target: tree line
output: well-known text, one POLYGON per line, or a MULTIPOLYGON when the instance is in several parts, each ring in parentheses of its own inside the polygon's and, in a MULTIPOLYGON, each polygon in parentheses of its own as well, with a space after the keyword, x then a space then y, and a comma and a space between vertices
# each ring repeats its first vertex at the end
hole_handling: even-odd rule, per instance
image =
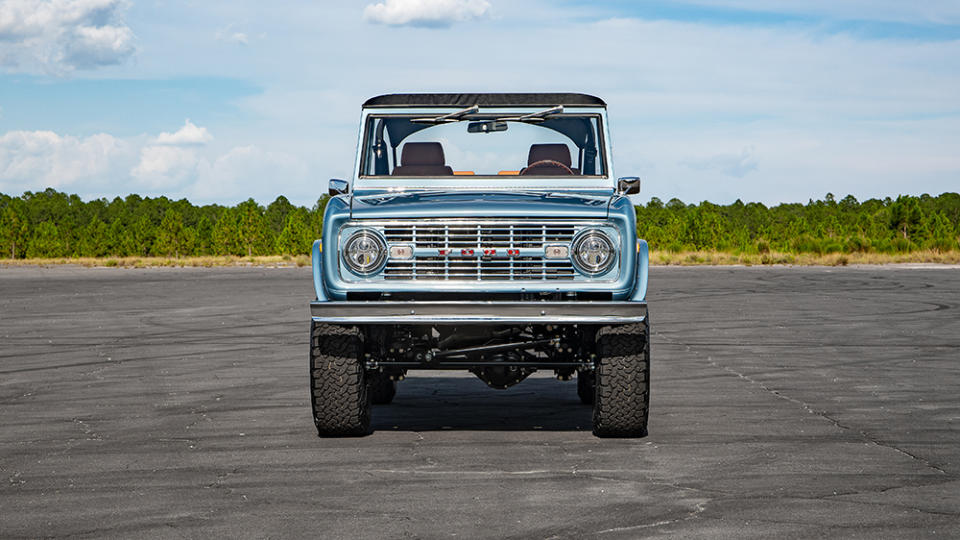
POLYGON ((936 197, 925 194, 918 197, 901 195, 896 198, 872 199, 860 202, 850 194, 838 201, 829 193, 821 200, 810 200, 807 204, 791 203, 768 207, 760 203, 744 203, 739 200, 729 205, 718 205, 707 202, 686 204, 675 198, 665 204, 657 198, 637 209, 638 232, 641 238, 646 238, 652 248, 671 251, 712 250, 725 252, 762 253, 773 251, 784 253, 905 253, 919 250, 952 251, 960 249, 960 193, 944 193, 936 197))
POLYGON ((172 257, 222 255, 247 256, 281 254, 306 254, 320 233, 327 198, 322 196, 312 208, 296 206, 282 195, 264 208, 251 198, 234 206, 211 205, 195 206, 185 199, 173 201, 165 197, 152 198, 129 194, 126 198, 96 199, 85 203, 78 195, 69 195, 50 188, 42 192, 27 192, 18 198, 0 194, 0 253, 9 258, 101 257, 110 256, 161 256, 172 257))
MULTIPOLYGON (((152 198, 135 195, 89 201, 51 189, 40 192, 27 192, 18 197, 0 194, 0 258, 42 258, 126 256, 291 255, 308 254, 313 240, 320 236, 327 197, 323 196, 310 208, 294 205, 282 195, 265 207, 250 199, 233 206, 211 205, 196 206, 184 199, 152 198)), ((672 251, 705 250, 751 253, 821 253, 848 252, 903 253, 917 250, 960 251, 960 193, 945 193, 938 196, 923 195, 858 201, 849 195, 838 201, 830 193, 822 200, 766 206, 760 203, 687 204, 675 198, 665 203, 656 197, 636 209, 639 235, 655 249, 672 251)))

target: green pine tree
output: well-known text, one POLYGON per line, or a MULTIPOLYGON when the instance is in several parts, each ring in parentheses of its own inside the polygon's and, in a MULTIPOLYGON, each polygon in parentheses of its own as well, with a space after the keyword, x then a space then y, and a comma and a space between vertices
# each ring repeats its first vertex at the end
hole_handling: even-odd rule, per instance
POLYGON ((3 210, 0 214, 0 248, 4 254, 9 254, 9 258, 14 259, 22 256, 26 251, 25 247, 29 234, 29 226, 28 222, 22 214, 22 208, 17 208, 23 205, 15 204, 16 201, 11 201, 3 210))
POLYGON ((296 255, 309 253, 314 239, 309 224, 309 214, 304 208, 297 208, 288 214, 285 225, 283 229, 277 238, 276 245, 276 251, 282 254, 296 255))
POLYGON ((239 238, 239 242, 248 257, 267 252, 271 243, 271 238, 264 217, 262 208, 252 198, 237 205, 237 231, 239 238))
POLYGON ((111 253, 109 242, 109 226, 95 216, 84 228, 77 244, 76 252, 79 256, 88 257, 100 257, 108 255, 111 253))
POLYGON ((959 248, 957 235, 955 233, 954 228, 944 213, 938 211, 930 216, 926 229, 929 231, 929 239, 927 240, 926 247, 940 252, 951 251, 959 248))
POLYGON ((296 207, 285 197, 280 194, 271 204, 267 206, 264 216, 268 228, 274 236, 279 235, 285 226, 289 213, 293 211, 296 207))
POLYGON ((209 255, 214 253, 212 237, 213 229, 213 225, 206 215, 203 215, 197 223, 195 230, 195 240, 193 253, 197 255, 209 255))
POLYGON ((27 258, 53 258, 65 255, 65 247, 62 241, 60 232, 57 226, 48 221, 44 221, 36 227, 28 245, 27 252, 27 258))
POLYGON ((106 237, 107 250, 109 254, 117 256, 127 256, 138 251, 134 244, 133 237, 120 219, 116 219, 109 225, 106 237))
POLYGON ((909 239, 911 234, 916 232, 923 219, 922 211, 917 198, 909 196, 899 196, 890 206, 890 227, 901 234, 903 239, 909 239))
POLYGON ((165 213, 158 229, 154 249, 155 253, 167 256, 173 255, 177 258, 191 250, 193 241, 193 230, 184 226, 182 215, 174 209, 168 209, 165 213))
POLYGON ((213 246, 212 250, 214 254, 221 255, 237 255, 241 254, 240 248, 238 226, 236 212, 235 208, 227 208, 220 215, 213 227, 211 235, 213 246))

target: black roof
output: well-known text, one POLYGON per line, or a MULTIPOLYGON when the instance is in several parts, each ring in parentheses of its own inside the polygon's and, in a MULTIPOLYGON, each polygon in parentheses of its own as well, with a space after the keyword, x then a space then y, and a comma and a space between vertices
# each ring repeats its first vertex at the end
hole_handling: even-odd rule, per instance
POLYGON ((485 106, 555 106, 559 105, 574 106, 606 106, 604 101, 594 96, 577 93, 490 93, 468 94, 444 93, 421 93, 417 94, 390 94, 378 96, 368 99, 362 107, 397 107, 410 106, 433 107, 470 107, 474 105, 485 106))

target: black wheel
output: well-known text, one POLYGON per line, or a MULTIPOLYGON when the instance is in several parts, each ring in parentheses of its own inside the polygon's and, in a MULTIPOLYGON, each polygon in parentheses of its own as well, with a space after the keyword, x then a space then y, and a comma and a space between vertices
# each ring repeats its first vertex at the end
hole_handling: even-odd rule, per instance
POLYGON ((310 369, 312 412, 319 436, 357 436, 369 433, 371 407, 364 367, 360 358, 362 348, 360 332, 355 328, 315 323, 311 323, 310 369))
POLYGON ((595 375, 594 371, 587 371, 579 371, 577 375, 577 392, 582 404, 591 405, 595 402, 595 393, 596 389, 595 382, 595 375))
POLYGON ((377 405, 388 404, 392 401, 396 393, 396 381, 392 380, 388 374, 377 372, 368 375, 369 385, 369 390, 371 397, 372 403, 377 405))
POLYGON ((599 358, 596 371, 596 382, 597 388, 593 412, 593 433, 599 437, 642 437, 647 435, 649 396, 649 335, 647 323, 604 327, 597 334, 599 358))

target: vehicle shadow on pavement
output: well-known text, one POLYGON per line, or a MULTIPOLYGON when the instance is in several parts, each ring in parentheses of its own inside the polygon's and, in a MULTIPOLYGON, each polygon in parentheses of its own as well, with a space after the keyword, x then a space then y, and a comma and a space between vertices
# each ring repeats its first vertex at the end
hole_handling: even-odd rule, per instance
POLYGON ((478 379, 470 377, 413 376, 398 384, 396 396, 391 404, 374 406, 372 424, 374 430, 424 431, 457 430, 522 431, 538 430, 551 431, 590 431, 592 427, 592 407, 582 404, 577 396, 575 381, 563 382, 544 377, 530 378, 513 387, 503 390, 492 389, 478 379))

